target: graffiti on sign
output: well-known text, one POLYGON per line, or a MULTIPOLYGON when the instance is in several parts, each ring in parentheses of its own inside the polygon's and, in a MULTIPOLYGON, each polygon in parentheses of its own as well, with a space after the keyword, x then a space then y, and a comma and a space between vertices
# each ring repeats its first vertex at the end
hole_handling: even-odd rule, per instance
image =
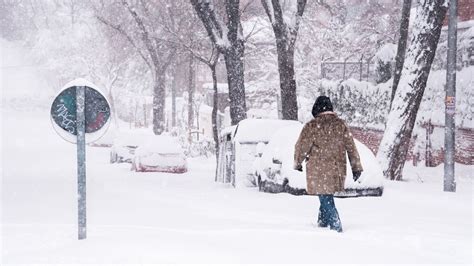
MULTIPOLYGON (((77 85, 73 85, 61 91, 54 100, 51 107, 51 118, 53 125, 53 127, 62 138, 69 142, 76 143, 77 129, 77 108, 76 89, 80 87, 77 85)), ((88 135, 87 140, 88 143, 95 141, 103 135, 107 129, 111 116, 110 111, 110 107, 105 97, 95 88, 87 86, 80 86, 84 88, 84 101, 85 105, 83 110, 85 119, 85 133, 88 135)))
POLYGON ((61 119, 60 124, 61 128, 65 129, 67 131, 72 134, 74 134, 76 128, 76 124, 74 120, 72 120, 73 116, 68 113, 68 109, 66 107, 64 103, 60 103, 55 107, 57 107, 56 111, 58 118, 60 118, 61 119))
MULTIPOLYGON (((73 135, 77 135, 76 128, 76 121, 77 117, 76 110, 76 86, 72 86, 62 91, 54 100, 51 109, 51 116, 54 122, 63 130, 73 135)), ((86 133, 93 133, 99 130, 106 124, 110 117, 110 108, 108 103, 104 96, 101 93, 94 89, 89 87, 85 87, 85 115, 86 133)))

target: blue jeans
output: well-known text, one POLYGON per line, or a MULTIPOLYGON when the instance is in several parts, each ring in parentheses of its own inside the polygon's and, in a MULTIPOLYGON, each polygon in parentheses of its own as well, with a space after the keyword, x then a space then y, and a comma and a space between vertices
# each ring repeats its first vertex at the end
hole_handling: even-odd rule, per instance
POLYGON ((330 229, 338 232, 342 232, 342 225, 339 217, 338 212, 335 206, 333 195, 328 194, 326 195, 318 195, 320 201, 320 205, 318 217, 318 226, 323 227, 330 226, 330 229))

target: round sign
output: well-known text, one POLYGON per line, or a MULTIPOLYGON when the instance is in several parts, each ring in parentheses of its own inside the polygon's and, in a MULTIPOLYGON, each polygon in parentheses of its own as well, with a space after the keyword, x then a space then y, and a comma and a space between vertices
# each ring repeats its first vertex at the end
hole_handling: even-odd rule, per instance
MULTIPOLYGON (((76 91, 77 85, 73 86, 70 86, 60 92, 58 96, 54 100, 51 107, 51 118, 53 126, 57 133, 67 141, 74 143, 76 143, 77 136, 76 121, 77 116, 76 109, 76 91)), ((89 143, 98 140, 105 132, 109 123, 110 117, 110 107, 105 97, 97 90, 89 86, 84 86, 85 90, 85 106, 84 110, 85 120, 86 142, 89 143)))

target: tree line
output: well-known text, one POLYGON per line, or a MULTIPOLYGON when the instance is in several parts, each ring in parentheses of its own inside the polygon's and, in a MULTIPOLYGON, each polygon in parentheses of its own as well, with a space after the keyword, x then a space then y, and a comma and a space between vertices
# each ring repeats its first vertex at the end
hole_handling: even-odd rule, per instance
MULTIPOLYGON (((197 62, 209 67, 214 85, 214 99, 217 93, 217 67, 223 58, 229 91, 231 124, 236 124, 247 117, 245 78, 250 72, 267 73, 274 71, 267 67, 275 60, 283 119, 298 120, 298 79, 302 82, 317 75, 320 61, 366 56, 385 43, 389 42, 398 44, 391 99, 391 109, 387 120, 386 131, 378 156, 387 179, 400 179, 419 104, 423 95, 446 12, 445 0, 419 0, 410 37, 408 31, 411 0, 384 5, 378 2, 363 5, 358 12, 342 0, 224 0, 154 1, 132 0, 88 1, 36 1, 5 0, 0 3, 2 15, 1 24, 3 38, 25 40, 48 67, 55 68, 61 83, 72 76, 90 76, 105 87, 113 109, 128 91, 138 93, 152 87, 153 131, 158 135, 166 130, 165 109, 167 93, 172 92, 172 126, 176 126, 176 93, 180 87, 186 87, 188 112, 188 131, 193 123, 193 105, 195 66, 197 62), (253 25, 249 21, 261 22, 264 17, 267 24, 244 31, 243 26, 253 25), (246 64, 253 60, 250 70, 246 64), (247 63, 245 58, 255 56, 247 63), (188 80, 175 78, 180 75, 188 80)), ((212 114, 214 140, 218 143, 218 129, 216 125, 217 107, 214 104, 212 114)), ((113 114, 122 112, 119 107, 113 114)))

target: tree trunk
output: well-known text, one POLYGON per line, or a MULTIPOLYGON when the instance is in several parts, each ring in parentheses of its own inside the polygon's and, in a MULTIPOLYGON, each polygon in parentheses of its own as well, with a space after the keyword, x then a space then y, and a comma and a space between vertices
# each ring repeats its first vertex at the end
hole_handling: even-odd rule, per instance
POLYGON ((282 117, 285 120, 298 120, 298 111, 296 90, 296 86, 294 66, 294 48, 289 46, 284 40, 277 41, 278 62, 281 95, 282 117))
POLYGON ((218 93, 217 80, 216 69, 216 65, 212 65, 211 68, 213 83, 213 101, 212 118, 212 122, 213 138, 215 142, 216 156, 217 160, 218 159, 219 153, 219 144, 218 127, 217 123, 218 105, 218 93))
POLYGON ((225 65, 226 64, 229 92, 231 124, 235 125, 247 117, 246 112, 245 90, 244 77, 244 43, 243 32, 240 20, 241 13, 239 0, 226 0, 224 5, 225 9, 225 18, 221 20, 215 9, 214 1, 190 0, 190 1, 203 24, 207 32, 209 37, 220 53, 224 54, 225 65), (221 22, 225 20, 225 25, 221 22))
POLYGON ((116 112, 115 103, 115 99, 113 95, 112 88, 111 86, 108 91, 108 96, 110 105, 110 109, 114 122, 114 124, 115 128, 119 128, 119 124, 118 117, 116 112))
POLYGON ((409 23, 412 0, 403 0, 403 3, 401 19, 399 34, 400 34, 398 43, 397 52, 395 60, 395 67, 393 83, 392 87, 391 102, 392 103, 399 83, 402 70, 405 58, 408 37, 409 23))
POLYGON ((245 87, 244 82, 244 65, 243 61, 244 53, 244 45, 243 41, 238 41, 238 45, 234 45, 224 52, 224 56, 227 72, 228 85, 229 89, 230 109, 231 122, 233 126, 239 123, 239 122, 247 117, 246 112, 245 87))
POLYGON ((385 177, 392 180, 402 180, 402 171, 405 163, 411 137, 419 106, 423 96, 430 70, 438 43, 444 17, 446 13, 446 6, 444 6, 444 0, 423 0, 418 7, 417 11, 412 39, 410 44, 399 84, 399 88, 396 90, 395 95, 388 118, 384 135, 378 151, 377 157, 381 165, 385 177))
POLYGON ((271 23, 275 37, 277 49, 278 62, 278 66, 280 81, 282 116, 283 120, 298 120, 298 111, 295 74, 294 65, 294 48, 298 33, 299 23, 303 15, 307 0, 294 0, 293 3, 287 3, 277 0, 262 0, 261 3, 271 23), (296 4, 296 10, 291 10, 291 18, 288 17, 289 5, 296 4))
POLYGON ((173 78, 171 88, 171 92, 172 116, 172 124, 171 122, 172 128, 176 127, 176 117, 177 113, 176 112, 176 79, 176 67, 174 67, 173 70, 174 70, 173 73, 174 74, 172 78, 173 78))
POLYGON ((165 106, 165 86, 164 86, 166 78, 165 77, 165 73, 160 73, 157 71, 154 78, 154 82, 153 105, 153 130, 154 134, 159 135, 164 132, 165 126, 164 122, 165 120, 164 112, 165 106))
POLYGON ((189 63, 188 84, 188 135, 189 141, 191 144, 192 138, 192 130, 194 127, 194 95, 195 87, 194 89, 195 84, 194 80, 195 78, 195 74, 194 59, 192 55, 190 55, 189 59, 189 63))

